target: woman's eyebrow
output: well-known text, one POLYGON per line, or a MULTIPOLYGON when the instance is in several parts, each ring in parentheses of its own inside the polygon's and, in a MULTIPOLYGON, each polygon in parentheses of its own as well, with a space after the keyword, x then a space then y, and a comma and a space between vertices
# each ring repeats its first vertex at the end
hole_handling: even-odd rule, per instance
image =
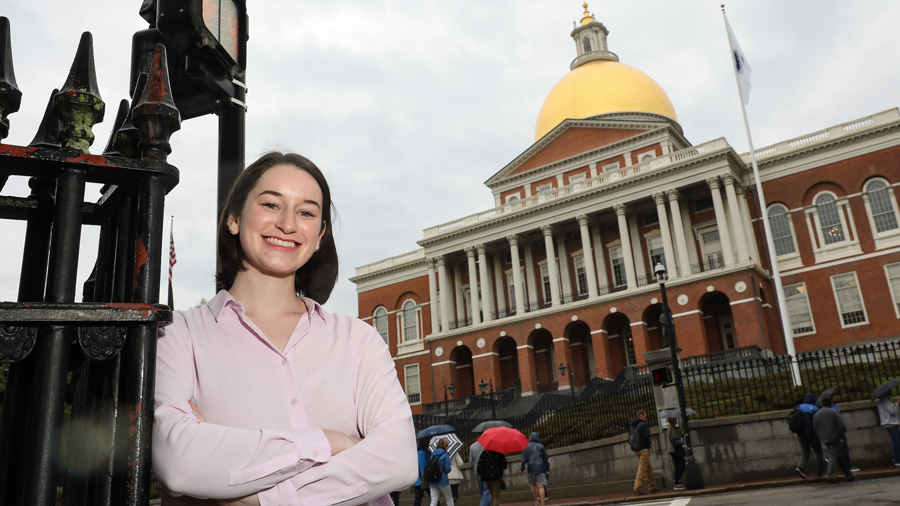
MULTIPOLYGON (((275 197, 279 197, 280 198, 284 196, 284 195, 277 191, 273 190, 262 190, 258 195, 258 197, 265 195, 271 195, 275 197)), ((305 199, 303 202, 307 204, 315 205, 317 207, 321 209, 321 204, 314 200, 309 199, 305 199)))

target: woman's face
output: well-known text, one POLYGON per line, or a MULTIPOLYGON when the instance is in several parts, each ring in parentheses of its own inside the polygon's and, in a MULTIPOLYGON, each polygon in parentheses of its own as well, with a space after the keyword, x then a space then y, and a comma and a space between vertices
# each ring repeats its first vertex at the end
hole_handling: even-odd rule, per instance
POLYGON ((313 177, 303 170, 284 163, 272 167, 263 174, 249 193, 239 216, 231 215, 228 220, 229 232, 239 236, 247 272, 282 278, 292 278, 314 253, 325 231, 322 225, 323 199, 321 189, 313 177))

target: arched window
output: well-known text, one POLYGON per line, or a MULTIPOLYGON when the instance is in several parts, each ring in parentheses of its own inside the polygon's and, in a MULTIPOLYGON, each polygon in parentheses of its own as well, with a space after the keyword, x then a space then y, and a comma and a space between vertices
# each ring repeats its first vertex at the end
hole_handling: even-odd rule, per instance
POLYGON ((389 335, 387 318, 388 312, 384 307, 377 307, 373 315, 373 325, 384 340, 386 344, 389 342, 389 335))
POLYGON ((825 245, 833 244, 845 241, 845 235, 842 221, 836 201, 835 195, 829 193, 822 193, 816 197, 814 202, 817 210, 821 234, 825 245))
POLYGON ((419 340, 418 332, 417 311, 415 302, 411 300, 406 300, 402 306, 403 328, 403 338, 404 342, 419 340))
POLYGON ((591 43, 588 37, 586 36, 585 36, 582 41, 583 47, 583 51, 586 53, 591 52, 591 43))
POLYGON ((885 180, 878 178, 870 181, 865 185, 864 190, 867 200, 868 208, 875 230, 877 234, 898 230, 898 225, 897 212, 892 190, 885 180))
POLYGON ((790 215, 786 206, 779 204, 775 204, 770 207, 768 211, 768 217, 771 228, 774 243, 777 256, 788 255, 786 254, 796 253, 796 249, 791 222, 790 215))

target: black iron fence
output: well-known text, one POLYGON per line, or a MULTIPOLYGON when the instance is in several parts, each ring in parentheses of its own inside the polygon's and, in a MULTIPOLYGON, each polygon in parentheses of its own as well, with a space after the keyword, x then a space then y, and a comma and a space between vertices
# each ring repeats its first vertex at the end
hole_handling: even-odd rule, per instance
MULTIPOLYGON (((818 395, 823 389, 835 387, 837 402, 866 400, 877 386, 891 378, 900 377, 900 341, 889 341, 799 354, 795 357, 767 354, 755 346, 682 359, 682 371, 687 406, 695 410, 697 419, 713 418, 788 409, 798 404, 806 392, 818 395), (802 385, 794 385, 792 369, 795 363, 799 370, 802 385)), ((627 432, 628 423, 640 408, 652 414, 655 410, 648 367, 626 367, 615 380, 594 379, 577 396, 555 393, 545 394, 528 413, 505 417, 501 408, 497 417, 510 423, 526 435, 533 431, 538 432, 544 445, 549 448, 564 446, 602 439, 627 432)), ((464 444, 463 457, 467 456, 467 447, 478 438, 471 430, 490 415, 491 399, 472 397, 464 409, 448 416, 415 416, 416 430, 438 424, 451 424, 464 444)), ((655 417, 650 416, 650 424, 656 423, 655 417)))

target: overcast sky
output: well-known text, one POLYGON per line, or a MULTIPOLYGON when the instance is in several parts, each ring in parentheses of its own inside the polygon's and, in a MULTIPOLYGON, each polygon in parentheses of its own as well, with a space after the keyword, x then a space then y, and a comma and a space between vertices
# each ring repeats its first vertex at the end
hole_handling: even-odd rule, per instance
MULTIPOLYGON (((248 65, 247 163, 271 148, 299 152, 316 162, 329 179, 339 215, 336 232, 341 263, 340 279, 326 308, 333 312, 357 315, 356 287, 348 281, 356 267, 417 249, 425 228, 494 207, 492 196, 482 183, 532 144, 537 113, 548 92, 567 72, 576 52, 570 32, 582 13, 581 1, 569 0, 267 0, 251 2, 248 65)), ((900 1, 735 0, 725 3, 730 22, 753 69, 749 114, 754 145, 758 148, 900 106, 900 1)), ((609 30, 609 47, 623 62, 648 74, 669 94, 687 138, 696 145, 722 136, 741 153, 748 150, 719 0, 669 0, 617 1, 591 1, 589 9, 609 30)), ((106 120, 95 127, 95 155, 105 147, 119 100, 128 96, 131 34, 147 27, 137 13, 141 0, 32 0, 4 2, 0 14, 10 18, 16 78, 23 95, 21 110, 10 117, 11 133, 4 143, 28 145, 35 133, 51 90, 63 85, 82 31, 92 32, 100 92, 107 105, 106 120)), ((173 137, 170 162, 181 170, 181 182, 166 198, 166 216, 175 215, 175 303, 182 310, 214 295, 216 116, 187 120, 173 137)), ((0 300, 16 300, 25 224, 0 222, 0 300)), ((90 229, 83 237, 79 289, 94 262, 97 232, 90 229)), ((27 195, 27 183, 12 177, 2 194, 27 195)), ((92 186, 85 197, 95 201, 100 193, 92 186)), ((165 271, 160 300, 165 301, 165 271)))

